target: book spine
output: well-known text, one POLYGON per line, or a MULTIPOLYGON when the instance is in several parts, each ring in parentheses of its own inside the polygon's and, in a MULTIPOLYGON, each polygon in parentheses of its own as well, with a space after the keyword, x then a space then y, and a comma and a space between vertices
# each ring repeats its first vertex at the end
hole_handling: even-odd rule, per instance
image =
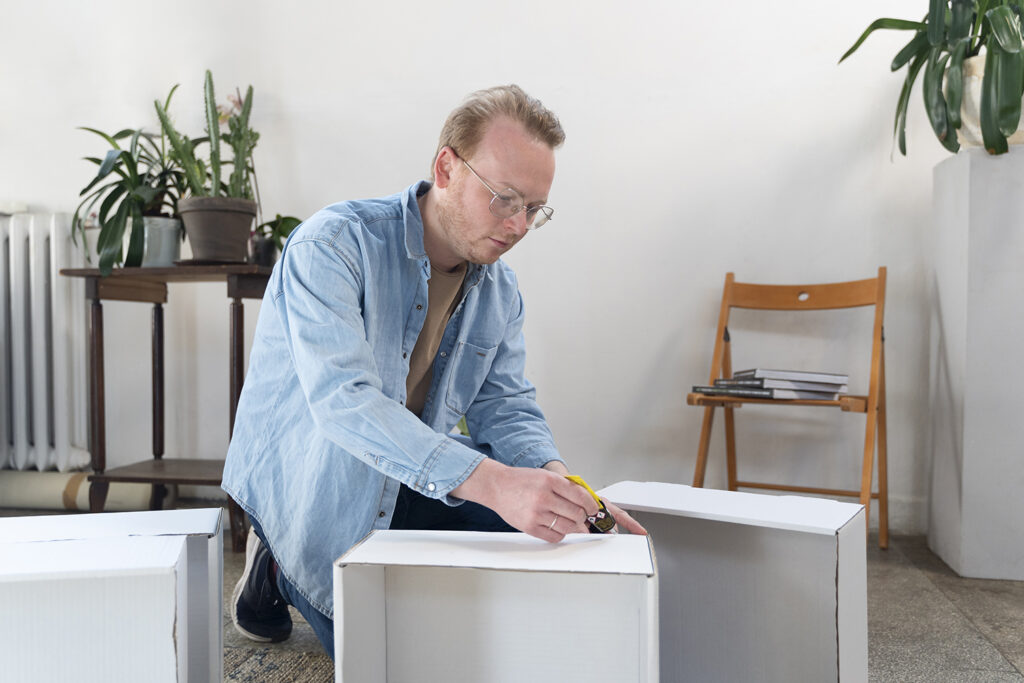
POLYGON ((773 397, 773 391, 769 389, 751 387, 731 386, 710 386, 694 385, 692 389, 694 393, 701 393, 707 395, 714 395, 744 397, 749 398, 764 398, 769 399, 773 397))
POLYGON ((730 379, 718 379, 714 380, 715 387, 746 387, 763 388, 764 384, 763 385, 764 380, 752 378, 734 378, 730 379))

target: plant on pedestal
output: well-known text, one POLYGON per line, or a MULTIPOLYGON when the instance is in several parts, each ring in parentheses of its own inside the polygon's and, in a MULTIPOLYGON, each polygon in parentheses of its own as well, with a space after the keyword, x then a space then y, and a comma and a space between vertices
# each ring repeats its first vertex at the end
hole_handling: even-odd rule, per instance
MULTIPOLYGON (((1021 27, 1024 4, 1021 0, 930 0, 929 10, 923 22, 883 18, 872 23, 842 57, 840 63, 858 49, 869 34, 878 29, 914 31, 913 38, 898 52, 891 64, 892 72, 907 66, 907 72, 897 105, 893 134, 902 154, 906 154, 905 130, 907 109, 913 84, 923 68, 923 92, 925 107, 934 132, 941 144, 952 152, 958 151, 961 144, 974 143, 968 129, 980 128, 980 140, 989 154, 1002 154, 1008 151, 1008 140, 1018 129, 1024 92, 1024 44, 1021 27), (982 72, 976 103, 970 98, 975 88, 965 86, 965 73, 982 72), (968 118, 973 114, 979 120, 973 126, 968 118)), ((968 83, 977 82, 976 77, 968 77, 968 83)))

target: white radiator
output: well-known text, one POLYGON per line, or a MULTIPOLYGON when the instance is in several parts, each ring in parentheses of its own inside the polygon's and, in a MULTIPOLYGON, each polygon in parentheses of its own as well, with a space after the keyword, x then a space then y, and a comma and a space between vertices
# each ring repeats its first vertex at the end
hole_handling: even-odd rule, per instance
POLYGON ((10 216, 0 215, 0 468, 68 471, 89 465, 87 446, 87 348, 86 306, 82 279, 59 276, 60 268, 82 266, 81 250, 70 242, 70 215, 17 213, 10 216))

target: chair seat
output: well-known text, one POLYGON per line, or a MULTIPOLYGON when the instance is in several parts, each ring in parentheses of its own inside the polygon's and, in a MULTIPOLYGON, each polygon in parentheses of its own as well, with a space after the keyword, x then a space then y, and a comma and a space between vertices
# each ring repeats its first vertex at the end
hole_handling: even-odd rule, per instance
POLYGON ((721 406, 730 405, 736 408, 745 403, 757 404, 794 406, 795 405, 818 406, 838 406, 843 412, 867 413, 868 397, 863 395, 847 395, 835 400, 777 399, 764 399, 744 397, 712 395, 708 395, 700 393, 688 393, 687 398, 687 404, 693 406, 721 406))

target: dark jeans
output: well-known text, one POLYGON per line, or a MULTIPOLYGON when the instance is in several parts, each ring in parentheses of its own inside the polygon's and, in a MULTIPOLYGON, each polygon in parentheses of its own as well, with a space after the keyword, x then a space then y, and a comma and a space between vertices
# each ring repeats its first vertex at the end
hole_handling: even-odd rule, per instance
MULTIPOLYGON (((390 528, 397 529, 464 530, 502 532, 516 532, 497 513, 481 505, 467 501, 459 506, 452 507, 439 500, 429 498, 409 489, 403 483, 399 492, 390 528)), ((327 653, 334 659, 334 636, 332 619, 318 610, 303 597, 281 572, 277 572, 277 587, 287 602, 298 610, 310 625, 327 653)), ((262 529, 258 523, 250 517, 254 532, 269 549, 262 529)))

